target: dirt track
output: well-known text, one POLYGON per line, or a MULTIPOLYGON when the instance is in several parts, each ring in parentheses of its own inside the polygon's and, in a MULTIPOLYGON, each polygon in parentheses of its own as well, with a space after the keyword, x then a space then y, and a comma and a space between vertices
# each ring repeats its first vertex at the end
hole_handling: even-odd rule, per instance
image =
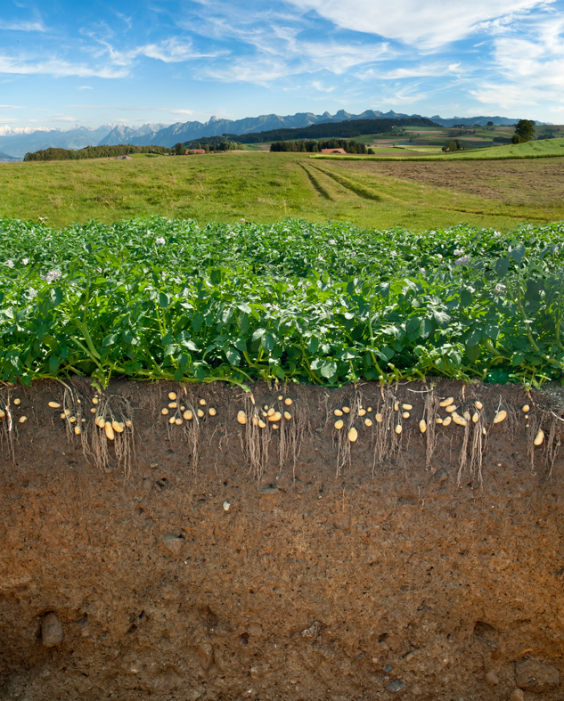
POLYGON ((179 403, 204 413, 200 421, 170 426, 167 393, 179 387, 116 382, 95 406, 91 386, 83 381, 64 397, 61 384, 47 383, 30 390, 10 389, 11 418, 19 429, 12 462, 4 429, 0 499, 0 699, 21 701, 184 700, 358 701, 399 698, 433 701, 508 699, 518 685, 528 699, 561 700, 564 646, 564 485, 564 460, 555 453, 561 436, 560 422, 546 409, 552 401, 545 395, 525 396, 519 388, 438 383, 432 403, 426 386, 412 384, 382 389, 377 384, 331 390, 295 386, 277 392, 263 385, 254 388, 255 405, 240 390, 209 385, 190 389, 179 403), (485 404, 475 425, 440 427, 433 417, 448 415, 436 402, 451 394, 459 409, 474 412, 476 399, 485 404), (252 412, 254 406, 288 410, 292 418, 262 428, 237 423, 237 411, 252 412), (133 423, 111 442, 92 423, 91 407, 100 411, 133 423), (79 437, 47 402, 62 400, 85 429, 79 437), (345 429, 354 423, 360 436, 354 444, 334 428, 334 410, 344 408, 345 429), (531 442, 541 423, 547 434, 543 445, 532 451, 531 442), (501 400, 509 415, 503 423, 491 424, 501 400), (400 419, 394 402, 411 404, 410 417, 400 419), (422 436, 417 423, 426 410, 430 429, 422 436), (368 427, 363 422, 380 411, 385 419, 368 427), (136 448, 125 476, 129 447, 136 448), (525 401, 533 408, 527 416, 520 410, 525 401), (292 399, 291 406, 278 401, 278 395, 292 399), (94 453, 85 459, 82 441, 94 453))

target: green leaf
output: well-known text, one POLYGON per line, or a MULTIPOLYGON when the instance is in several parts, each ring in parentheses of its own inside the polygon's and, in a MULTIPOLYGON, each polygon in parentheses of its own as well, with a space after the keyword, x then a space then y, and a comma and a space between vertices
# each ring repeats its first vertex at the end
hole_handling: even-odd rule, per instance
POLYGON ((191 323, 193 329, 196 334, 200 331, 204 322, 204 317, 201 313, 197 312, 194 316, 191 323))
POLYGON ((171 299, 170 295, 167 294, 163 292, 160 292, 158 296, 158 303, 161 308, 167 308, 170 304, 171 299))
POLYGON ((469 289, 464 288, 460 290, 460 302, 462 306, 467 307, 471 305, 473 300, 473 296, 469 289))
POLYGON ((327 379, 332 378, 336 374, 337 370, 337 363, 330 361, 325 361, 321 366, 320 370, 320 374, 327 379))
POLYGON ((230 346, 225 351, 227 359, 232 365, 238 366, 241 361, 241 355, 236 349, 230 346))
POLYGON ((525 255, 525 248, 523 244, 519 244, 511 250, 510 254, 517 264, 521 263, 525 255))
POLYGON ((263 337, 266 332, 266 329, 262 328, 257 328, 253 333, 251 339, 253 342, 263 337))
POLYGON ((497 274, 501 277, 505 277, 508 271, 510 266, 510 262, 508 258, 501 258, 496 261, 495 266, 495 270, 497 274))
POLYGON ((270 352, 274 349, 276 342, 275 337, 269 333, 265 333, 261 338, 261 345, 266 352, 270 352))

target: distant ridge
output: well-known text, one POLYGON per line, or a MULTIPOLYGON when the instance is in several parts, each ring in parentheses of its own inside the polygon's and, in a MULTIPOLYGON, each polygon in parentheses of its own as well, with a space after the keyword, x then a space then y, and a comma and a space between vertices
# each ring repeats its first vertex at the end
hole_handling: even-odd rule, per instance
MULTIPOLYGON (((123 125, 107 124, 94 129, 82 127, 65 130, 48 130, 43 127, 33 131, 28 128, 11 129, 7 127, 0 128, 0 151, 17 159, 23 158, 24 153, 53 148, 79 149, 93 145, 114 145, 126 143, 137 145, 158 145, 170 147, 180 142, 185 142, 204 137, 221 136, 225 134, 241 135, 287 128, 303 128, 318 124, 367 119, 377 119, 424 118, 418 114, 410 115, 393 111, 366 110, 359 115, 340 110, 333 115, 328 112, 318 115, 306 112, 283 116, 272 114, 235 120, 213 117, 208 122, 190 121, 171 125, 149 124, 136 128, 123 125)), ((498 125, 514 125, 518 119, 495 116, 441 118, 436 114, 430 120, 448 128, 457 124, 472 125, 476 124, 485 125, 489 120, 498 125)))
POLYGON ((0 152, 0 162, 10 162, 22 160, 20 158, 14 157, 2 152, 0 152))

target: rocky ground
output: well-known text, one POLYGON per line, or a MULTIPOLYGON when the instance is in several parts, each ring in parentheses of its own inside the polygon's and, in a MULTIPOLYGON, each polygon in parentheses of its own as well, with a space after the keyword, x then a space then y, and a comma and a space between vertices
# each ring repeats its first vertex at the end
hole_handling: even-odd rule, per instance
POLYGON ((0 450, 0 699, 26 701, 176 700, 353 701, 401 698, 425 701, 561 700, 564 647, 564 462, 559 451, 563 425, 558 397, 509 387, 440 383, 381 388, 372 384, 339 389, 254 387, 252 398, 239 389, 208 385, 184 390, 176 386, 117 382, 101 395, 86 381, 67 385, 49 383, 1 390, 0 450), (438 403, 451 396, 465 425, 435 423, 453 415, 438 403), (115 421, 112 439, 94 423, 95 418, 115 421), (264 407, 281 413, 271 422, 264 407), (492 423, 502 410, 508 413, 503 421, 492 423), (543 444, 532 445, 542 429, 543 444))

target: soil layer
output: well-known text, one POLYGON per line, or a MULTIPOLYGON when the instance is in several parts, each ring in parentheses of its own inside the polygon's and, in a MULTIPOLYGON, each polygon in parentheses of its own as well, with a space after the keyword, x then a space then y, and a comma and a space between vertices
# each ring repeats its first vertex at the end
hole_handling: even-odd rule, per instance
POLYGON ((443 383, 383 387, 373 384, 335 389, 254 386, 252 396, 236 388, 115 382, 100 396, 87 381, 64 385, 55 382, 1 390, 0 463, 0 699, 26 701, 175 700, 354 701, 401 698, 439 701, 563 699, 564 647, 564 462, 558 451, 564 427, 561 400, 546 393, 525 394, 521 388, 443 383), (115 422, 113 429, 94 426, 95 417, 115 422), (452 395, 455 412, 439 404, 452 395), (532 445, 540 429, 545 430, 542 445, 532 445), (461 421, 437 424, 455 413, 461 421))

